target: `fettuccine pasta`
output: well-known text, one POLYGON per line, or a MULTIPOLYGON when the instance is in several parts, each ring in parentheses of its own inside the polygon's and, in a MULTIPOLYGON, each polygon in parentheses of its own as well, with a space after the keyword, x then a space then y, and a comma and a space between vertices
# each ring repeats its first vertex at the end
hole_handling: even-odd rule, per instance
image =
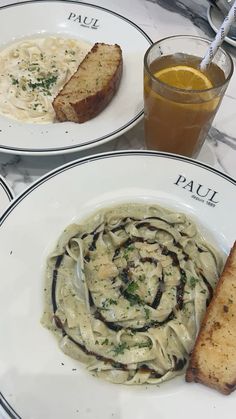
POLYGON ((183 372, 193 345, 207 305, 211 298, 214 287, 222 268, 222 260, 214 248, 202 238, 195 225, 185 214, 173 212, 156 205, 132 204, 124 204, 113 208, 101 210, 80 224, 70 225, 63 233, 59 240, 56 249, 48 259, 45 295, 45 310, 42 321, 44 325, 55 333, 60 343, 61 349, 68 355, 84 363, 92 374, 115 383, 135 384, 150 383, 159 383, 183 372))
POLYGON ((73 74, 91 47, 88 43, 81 41, 53 36, 45 38, 38 38, 28 39, 15 43, 4 49, 0 53, 0 114, 20 121, 34 123, 44 123, 53 122, 55 118, 55 114, 52 104, 54 98, 73 74))

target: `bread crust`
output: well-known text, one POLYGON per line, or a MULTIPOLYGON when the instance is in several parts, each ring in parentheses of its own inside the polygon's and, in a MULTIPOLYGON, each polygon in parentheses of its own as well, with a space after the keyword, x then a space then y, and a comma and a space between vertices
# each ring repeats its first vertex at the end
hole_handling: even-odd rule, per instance
POLYGON ((93 94, 89 93, 84 99, 76 101, 70 101, 69 99, 66 108, 64 99, 67 95, 64 93, 65 89, 74 79, 79 71, 80 67, 84 67, 85 63, 89 63, 89 59, 92 54, 95 54, 100 46, 105 46, 108 44, 100 43, 96 43, 80 64, 76 72, 69 80, 53 101, 53 105, 56 115, 57 120, 61 122, 68 121, 83 123, 91 119, 97 115, 106 107, 113 97, 118 89, 122 75, 123 65, 122 52, 120 46, 116 44, 111 47, 115 47, 119 55, 119 60, 117 61, 115 70, 112 75, 112 77, 107 80, 103 87, 98 90, 93 94), (69 110, 67 109, 69 104, 69 110))
POLYGON ((187 382, 196 382, 204 384, 219 391, 224 394, 227 395, 236 389, 236 241, 231 250, 223 271, 217 285, 212 299, 208 307, 192 352, 190 360, 185 376, 187 382))

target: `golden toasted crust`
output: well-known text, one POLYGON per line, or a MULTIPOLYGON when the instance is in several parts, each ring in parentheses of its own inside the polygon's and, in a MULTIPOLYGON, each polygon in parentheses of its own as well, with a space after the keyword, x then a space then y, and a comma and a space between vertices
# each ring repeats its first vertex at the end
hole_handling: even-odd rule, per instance
POLYGON ((224 394, 230 394, 236 387, 236 241, 227 260, 222 274, 219 280, 212 300, 207 310, 193 350, 188 368, 186 374, 186 381, 190 382, 194 381, 204 384, 217 390, 224 394))
POLYGON ((94 117, 104 109, 117 91, 121 78, 123 65, 121 48, 117 44, 111 45, 100 43, 96 43, 81 63, 75 73, 65 85, 54 100, 53 105, 56 114, 56 118, 60 121, 70 121, 82 123, 94 117))

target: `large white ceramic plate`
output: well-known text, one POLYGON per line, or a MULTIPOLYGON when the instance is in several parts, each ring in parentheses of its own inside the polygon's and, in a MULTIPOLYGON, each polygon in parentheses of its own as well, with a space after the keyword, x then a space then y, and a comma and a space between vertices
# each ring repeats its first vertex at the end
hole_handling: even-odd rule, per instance
POLYGON ((4 408, 10 412, 12 418, 35 419, 71 419, 75 418, 88 419, 170 419, 180 415, 182 419, 198 419, 204 417, 221 419, 235 414, 236 393, 227 397, 198 384, 186 384, 182 376, 160 386, 150 386, 134 387, 110 384, 91 376, 81 364, 63 354, 59 349, 53 335, 39 324, 43 308, 43 291, 45 260, 65 226, 84 217, 98 208, 120 202, 149 202, 158 203, 186 213, 195 219, 205 235, 224 252, 228 252, 236 236, 235 216, 236 210, 236 181, 208 166, 189 159, 161 153, 139 151, 130 153, 126 151, 99 155, 75 161, 57 169, 36 182, 25 192, 15 200, 0 220, 0 262, 1 270, 0 293, 0 327, 1 333, 0 356, 0 390, 2 394, 0 402, 4 408))
POLYGON ((13 199, 13 193, 11 189, 8 185, 5 180, 1 175, 0 177, 0 214, 2 214, 5 209, 6 211, 6 208, 13 199))
POLYGON ((0 116, 0 150, 20 154, 47 155, 73 152, 94 146, 110 140, 122 134, 139 121, 143 114, 143 55, 152 42, 148 36, 135 24, 124 17, 102 7, 75 1, 48 1, 31 1, 0 7, 0 24, 1 32, 0 49, 19 39, 38 36, 57 35, 84 40, 92 44, 96 42, 116 43, 121 46, 123 54, 123 73, 120 85, 117 93, 108 106, 98 116, 83 124, 76 124, 71 122, 43 124, 28 124, 19 122, 0 116))
MULTIPOLYGON (((223 14, 215 7, 210 5, 207 12, 208 21, 213 30, 216 32, 218 31, 220 27, 223 22, 224 18, 223 14)), ((230 36, 226 36, 224 41, 233 46, 236 46, 236 39, 232 38, 230 36)), ((236 33, 236 28, 235 31, 236 33)))

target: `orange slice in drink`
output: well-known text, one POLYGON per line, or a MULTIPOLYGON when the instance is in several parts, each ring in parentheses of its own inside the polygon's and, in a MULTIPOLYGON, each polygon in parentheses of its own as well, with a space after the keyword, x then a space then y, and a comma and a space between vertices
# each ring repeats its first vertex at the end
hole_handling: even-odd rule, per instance
POLYGON ((179 65, 170 67, 157 71, 154 75, 157 79, 173 87, 188 90, 204 90, 212 88, 213 86, 211 82, 206 75, 199 70, 195 68, 189 66, 183 65, 179 65))

